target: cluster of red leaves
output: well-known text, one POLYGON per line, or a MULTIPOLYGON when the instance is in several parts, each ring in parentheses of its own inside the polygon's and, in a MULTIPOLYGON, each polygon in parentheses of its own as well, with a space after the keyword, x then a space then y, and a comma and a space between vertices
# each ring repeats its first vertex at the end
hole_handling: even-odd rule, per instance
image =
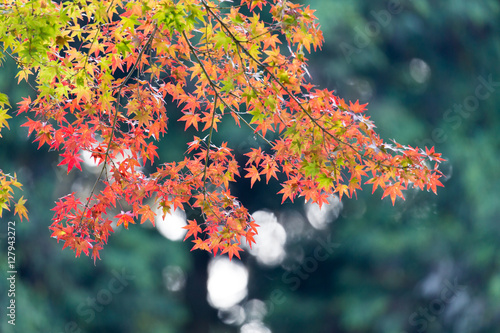
POLYGON ((245 176, 253 183, 265 176, 266 182, 282 173, 286 176, 281 193, 284 200, 300 196, 322 205, 332 193, 351 197, 361 187, 363 175, 374 189, 380 186, 393 203, 409 185, 436 191, 441 175, 436 166, 442 159, 434 151, 383 142, 373 130, 375 126, 363 113, 365 105, 345 102, 330 91, 317 89, 308 82, 307 59, 304 53, 321 47, 323 37, 311 8, 281 0, 244 0, 229 7, 204 0, 80 1, 60 3, 36 1, 31 6, 19 6, 27 1, 6 1, 4 12, 10 13, 3 26, 10 37, 0 37, 6 49, 10 48, 21 68, 19 80, 36 71, 37 95, 35 101, 27 98, 19 104, 19 114, 29 111, 32 115, 24 125, 36 136, 34 141, 60 152, 62 165, 81 170, 80 152, 87 151, 102 168, 97 185, 83 202, 71 194, 60 199, 56 206, 52 227, 54 237, 65 242, 64 246, 97 258, 113 229, 110 215, 120 206, 120 213, 115 212, 114 221, 126 228, 137 219, 154 222, 154 209, 147 202, 151 199, 167 214, 171 209, 192 207, 200 210, 202 221, 189 220, 186 238, 193 236, 194 248, 238 256, 243 237, 251 246, 257 226, 248 212, 230 192, 229 185, 239 175, 240 167, 227 143, 213 143, 212 134, 219 122, 232 118, 238 126, 242 123, 267 143, 271 150, 253 149, 249 153, 245 176), (155 144, 167 131, 166 100, 174 100, 182 109, 186 129, 191 126, 199 132, 209 131, 203 140, 196 136, 189 144, 183 161, 162 164, 152 174, 147 174, 139 167, 159 157, 155 144), (36 29, 43 29, 37 20, 41 18, 50 27, 36 38, 32 35, 36 29), (259 14, 260 10, 270 13, 271 21, 265 22, 259 14), (125 72, 126 78, 115 78, 125 72))

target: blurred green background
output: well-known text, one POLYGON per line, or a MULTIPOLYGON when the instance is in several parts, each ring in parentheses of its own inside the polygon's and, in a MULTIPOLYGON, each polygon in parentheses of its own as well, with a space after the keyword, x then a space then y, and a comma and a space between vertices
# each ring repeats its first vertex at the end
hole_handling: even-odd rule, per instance
MULTIPOLYGON (((381 191, 371 195, 371 185, 355 199, 333 200, 329 208, 322 210, 299 201, 281 206, 278 184, 250 186, 244 179, 233 189, 262 225, 259 247, 244 254, 241 262, 217 260, 200 251, 189 252, 190 244, 175 240, 175 232, 137 225, 115 231, 96 265, 87 257, 77 258, 50 237, 51 209, 59 197, 73 191, 84 193, 95 178, 91 168, 66 175, 56 153, 36 148, 19 118, 12 119, 0 142, 0 167, 6 172, 16 172, 25 189, 21 195, 28 199, 30 222, 21 223, 6 211, 0 226, 1 253, 6 253, 7 221, 16 221, 16 329, 7 324, 7 254, 0 256, 1 332, 231 332, 254 333, 285 332, 332 332, 349 333, 372 332, 500 332, 500 188, 500 3, 496 0, 465 1, 397 0, 309 0, 305 2, 315 9, 327 41, 321 51, 310 56, 310 72, 316 84, 334 90, 345 99, 370 103, 367 110, 384 139, 395 139, 402 144, 434 146, 447 159, 442 168, 447 178, 438 195, 410 190, 393 208, 389 199, 380 201, 381 191)), ((191 136, 176 125, 179 113, 172 109, 169 135, 162 142, 161 160, 168 161, 181 157, 191 136)), ((14 64, 8 61, 0 69, 0 91, 8 94, 13 105, 32 92, 26 85, 16 85, 14 64)), ((240 154, 259 144, 245 129, 222 127, 216 140, 229 140, 229 145, 240 154)))

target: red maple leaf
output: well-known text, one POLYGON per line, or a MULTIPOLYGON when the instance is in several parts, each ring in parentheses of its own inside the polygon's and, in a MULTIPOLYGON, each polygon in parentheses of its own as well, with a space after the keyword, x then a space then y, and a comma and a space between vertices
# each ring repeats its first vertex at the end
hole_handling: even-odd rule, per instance
POLYGON ((75 167, 81 171, 82 171, 82 169, 80 163, 84 161, 80 158, 78 153, 65 152, 60 155, 65 158, 56 166, 66 165, 67 163, 68 167, 67 173, 69 174, 73 167, 75 167))
POLYGON ((132 213, 128 211, 127 212, 123 212, 122 210, 121 214, 117 214, 114 218, 118 218, 117 225, 118 226, 122 224, 122 222, 126 230, 127 228, 128 230, 128 224, 130 223, 135 224, 135 222, 132 213))
POLYGON ((81 239, 76 239, 75 237, 74 241, 73 246, 76 253, 76 257, 79 257, 81 253, 82 252, 83 252, 87 255, 89 255, 89 249, 92 248, 92 244, 90 242, 93 240, 81 239))
POLYGON ((26 116, 27 120, 23 125, 22 123, 21 127, 28 127, 28 135, 29 137, 34 130, 38 131, 42 126, 42 125, 40 121, 31 120, 28 116, 27 118, 26 116))

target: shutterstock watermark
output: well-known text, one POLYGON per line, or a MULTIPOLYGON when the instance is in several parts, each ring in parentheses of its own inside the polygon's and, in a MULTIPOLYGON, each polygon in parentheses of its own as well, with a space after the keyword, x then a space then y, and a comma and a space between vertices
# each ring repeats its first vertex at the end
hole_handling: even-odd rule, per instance
MULTIPOLYGON (((114 277, 110 279, 106 287, 102 288, 97 292, 96 297, 88 297, 77 306, 77 313, 87 324, 94 320, 96 316, 96 312, 102 312, 105 306, 110 304, 113 300, 113 295, 116 295, 120 293, 129 285, 130 281, 134 280, 136 276, 127 274, 125 268, 122 268, 121 272, 114 270, 110 271, 114 277)), ((80 329, 77 322, 73 321, 66 323, 63 333, 83 333, 84 331, 80 329)))
MULTIPOLYGON (((444 287, 440 292, 439 296, 430 301, 425 307, 419 307, 419 309, 411 314, 408 319, 409 324, 413 327, 415 327, 416 332, 420 333, 425 332, 429 324, 435 321, 439 315, 441 315, 445 310, 448 304, 460 293, 465 291, 466 287, 457 283, 456 277, 453 283, 448 280, 443 281, 444 287)), ((400 333, 408 333, 404 331, 400 333)))
POLYGON ((372 39, 376 38, 381 33, 382 29, 390 25, 393 16, 402 12, 406 2, 410 2, 412 0, 389 0, 386 9, 376 11, 374 10, 370 11, 370 15, 373 19, 369 21, 363 26, 356 26, 354 29, 354 37, 352 43, 343 42, 339 44, 339 46, 345 58, 347 63, 351 63, 353 55, 361 53, 363 49, 367 47, 372 43, 372 39))
MULTIPOLYGON (((478 84, 476 86, 473 94, 466 96, 461 103, 455 104, 444 112, 443 117, 444 123, 449 124, 454 131, 461 126, 465 119, 469 118, 473 112, 474 112, 479 108, 480 102, 488 99, 500 85, 500 81, 494 81, 490 73, 487 78, 480 76, 477 77, 478 84)), ((418 147, 431 146, 444 143, 448 138, 447 131, 441 127, 435 127, 431 133, 431 137, 423 140, 416 140, 415 142, 418 147)))
MULTIPOLYGON (((290 290, 293 291, 297 290, 300 286, 302 282, 309 278, 319 267, 319 263, 327 260, 335 251, 340 245, 339 243, 332 243, 330 235, 325 239, 319 238, 316 240, 318 244, 313 251, 311 255, 305 258, 300 265, 294 266, 292 270, 283 273, 281 279, 284 284, 288 285, 290 290)), ((280 288, 275 288, 270 294, 269 299, 265 302, 268 315, 272 313, 277 305, 280 305, 286 302, 286 293, 280 288)))

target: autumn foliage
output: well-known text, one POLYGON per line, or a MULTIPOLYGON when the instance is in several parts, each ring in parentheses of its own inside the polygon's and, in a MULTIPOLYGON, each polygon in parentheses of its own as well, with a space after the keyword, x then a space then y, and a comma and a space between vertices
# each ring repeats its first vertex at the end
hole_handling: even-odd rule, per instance
MULTIPOLYGON (((193 238, 194 248, 239 257, 241 242, 253 243, 258 227, 245 207, 231 193, 229 184, 239 177, 249 178, 252 184, 265 179, 266 183, 282 174, 281 199, 294 201, 297 197, 323 205, 334 192, 341 198, 351 197, 366 183, 383 190, 382 198, 389 197, 393 204, 408 186, 435 191, 441 176, 438 167, 441 157, 434 150, 383 142, 374 130, 375 126, 364 112, 366 104, 346 102, 331 91, 317 88, 310 81, 307 65, 307 54, 322 47, 323 37, 312 9, 283 0, 242 0, 238 3, 199 0, 127 1, 85 0, 64 2, 8 0, 1 4, 0 40, 3 54, 14 59, 19 67, 18 81, 31 79, 36 98, 27 97, 19 104, 18 114, 26 117, 25 125, 39 147, 60 152, 60 164, 69 172, 75 168, 81 171, 81 152, 88 151, 101 169, 90 196, 83 199, 72 193, 60 198, 53 209, 52 236, 79 255, 83 252, 96 259, 115 227, 155 221, 156 206, 166 215, 175 208, 199 210, 199 219, 188 221, 186 238, 193 238), (246 165, 239 165, 229 143, 212 141, 213 133, 221 122, 231 122, 262 139, 267 146, 248 151, 246 165), (187 144, 185 158, 181 161, 159 164, 156 142, 179 120, 185 129, 194 128, 198 134, 187 144), (180 119, 170 119, 165 106, 172 101, 183 111, 180 119), (154 163, 158 166, 155 172, 147 173, 141 166, 154 163)), ((0 111, 0 127, 6 118, 0 111)), ((7 178, 0 175, 2 188, 7 178)))

